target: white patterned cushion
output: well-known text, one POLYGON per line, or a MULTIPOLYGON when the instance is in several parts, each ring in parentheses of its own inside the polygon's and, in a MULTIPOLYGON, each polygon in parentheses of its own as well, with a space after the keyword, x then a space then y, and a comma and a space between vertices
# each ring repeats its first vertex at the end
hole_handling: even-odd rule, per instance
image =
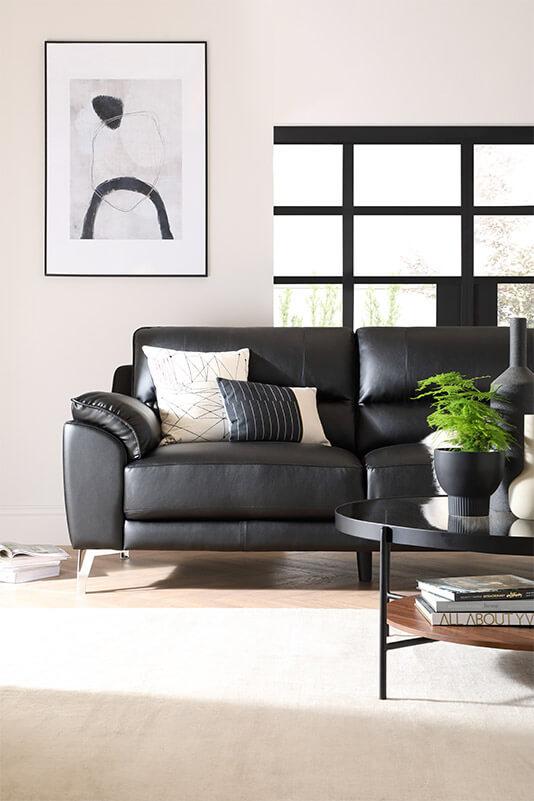
POLYGON ((223 377, 246 381, 248 377, 249 349, 226 352, 192 352, 145 346, 143 348, 155 386, 163 436, 162 445, 184 442, 220 441, 229 439, 229 425, 223 401, 219 391, 216 378, 223 377))

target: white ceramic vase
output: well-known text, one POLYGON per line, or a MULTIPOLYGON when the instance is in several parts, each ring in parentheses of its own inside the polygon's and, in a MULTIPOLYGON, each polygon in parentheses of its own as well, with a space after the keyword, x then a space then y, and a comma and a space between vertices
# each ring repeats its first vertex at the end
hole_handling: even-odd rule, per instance
POLYGON ((524 466, 522 471, 511 483, 509 489, 509 504, 512 512, 517 518, 528 520, 534 520, 534 414, 528 414, 524 416, 524 466))

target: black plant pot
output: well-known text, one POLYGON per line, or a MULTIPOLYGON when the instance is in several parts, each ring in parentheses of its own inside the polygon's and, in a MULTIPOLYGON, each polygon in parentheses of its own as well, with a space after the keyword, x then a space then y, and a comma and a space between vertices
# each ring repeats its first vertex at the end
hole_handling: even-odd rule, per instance
POLYGON ((504 474, 504 454, 499 452, 463 452, 453 449, 435 449, 434 456, 434 463, 436 475, 439 483, 448 496, 448 503, 449 515, 456 516, 485 516, 489 514, 489 505, 490 497, 499 485, 504 474))

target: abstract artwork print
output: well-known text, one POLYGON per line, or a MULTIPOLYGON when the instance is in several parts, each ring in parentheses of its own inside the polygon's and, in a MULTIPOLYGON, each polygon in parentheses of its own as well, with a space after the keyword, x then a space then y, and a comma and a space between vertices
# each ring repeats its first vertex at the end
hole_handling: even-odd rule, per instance
POLYGON ((181 80, 141 80, 71 79, 70 87, 70 237, 76 239, 181 239, 182 212, 181 191, 182 154, 181 141, 181 80))
POLYGON ((61 276, 207 276, 207 42, 87 42, 45 41, 45 142, 46 164, 45 222, 45 274, 61 276))

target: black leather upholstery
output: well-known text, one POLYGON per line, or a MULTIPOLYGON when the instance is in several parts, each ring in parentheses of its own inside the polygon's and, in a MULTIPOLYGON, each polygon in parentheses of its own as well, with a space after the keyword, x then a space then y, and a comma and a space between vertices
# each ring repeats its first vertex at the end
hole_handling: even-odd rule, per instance
MULTIPOLYGON (((414 328, 362 328, 357 331, 359 359, 359 401, 360 407, 357 438, 358 453, 364 453, 383 446, 420 441, 430 432, 425 420, 429 412, 428 404, 411 402, 418 380, 439 372, 457 370, 469 375, 488 375, 493 380, 509 365, 509 332, 507 328, 487 327, 452 327, 414 328)), ((534 369, 534 330, 529 330, 529 366, 534 369)))
POLYGON ((139 329, 134 335, 134 364, 133 395, 154 408, 156 404, 155 392, 147 361, 142 351, 144 345, 192 351, 227 351, 246 347, 250 349, 249 381, 288 386, 317 386, 319 414, 327 437, 332 444, 353 451, 355 442, 356 372, 356 358, 354 334, 348 329, 338 328, 325 329, 303 328, 185 328, 164 327, 139 329))
POLYGON ((74 420, 103 429, 123 442, 130 459, 135 460, 140 458, 151 451, 159 444, 161 437, 160 421, 153 410, 135 398, 117 393, 101 392, 89 392, 72 399, 71 403, 72 413, 74 420))
POLYGON ((161 447, 144 459, 129 463, 125 471, 125 517, 130 520, 266 520, 333 520, 335 507, 344 502, 363 498, 362 466, 355 455, 340 448, 289 443, 216 442, 212 443, 185 443, 161 447))
POLYGON ((115 369, 112 384, 112 392, 116 392, 125 395, 132 396, 133 372, 133 365, 121 365, 115 369))
POLYGON ((372 451, 366 454, 364 462, 367 473, 367 497, 371 499, 392 497, 431 496, 443 494, 434 474, 432 452, 426 445, 419 443, 412 443, 383 447, 372 451))
POLYGON ((69 422, 64 425, 63 442, 63 463, 66 511, 70 538, 74 548, 110 548, 121 549, 123 545, 124 522, 123 507, 124 470, 127 461, 127 452, 121 441, 111 434, 99 428, 74 422, 69 422))
POLYGON ((252 520, 236 521, 232 520, 182 521, 126 521, 124 547, 134 549, 241 551, 340 551, 371 550, 370 544, 336 532, 333 521, 290 521, 252 520))

